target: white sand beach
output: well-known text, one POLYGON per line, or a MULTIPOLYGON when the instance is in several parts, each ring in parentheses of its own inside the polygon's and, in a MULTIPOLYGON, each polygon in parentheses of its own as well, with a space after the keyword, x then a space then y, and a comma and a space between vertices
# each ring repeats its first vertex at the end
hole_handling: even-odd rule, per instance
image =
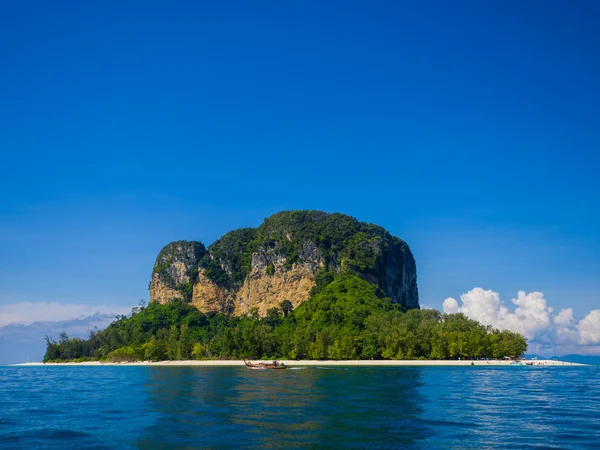
MULTIPOLYGON (((511 366, 511 361, 505 360, 277 360, 290 367, 326 366, 357 367, 384 367, 417 366, 421 367, 434 366, 511 366)), ((244 362, 240 360, 185 360, 181 361, 164 361, 154 362, 150 361, 132 362, 101 362, 97 361, 76 363, 72 362, 45 364, 41 362, 31 362, 13 365, 17 366, 202 366, 206 367, 221 366, 244 366, 244 362)), ((584 366, 584 364, 550 360, 522 360, 522 363, 532 366, 584 366)))

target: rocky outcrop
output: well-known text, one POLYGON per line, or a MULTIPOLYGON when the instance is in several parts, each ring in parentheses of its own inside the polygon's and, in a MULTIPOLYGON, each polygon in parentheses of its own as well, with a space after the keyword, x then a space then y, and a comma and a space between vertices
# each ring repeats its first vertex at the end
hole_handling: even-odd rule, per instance
POLYGON ((155 264, 150 287, 150 301, 166 302, 174 298, 184 298, 205 313, 225 312, 237 315, 244 314, 255 308, 261 316, 287 299, 295 307, 309 298, 318 271, 349 271, 378 286, 385 296, 409 309, 419 307, 416 277, 416 264, 408 246, 405 242, 391 235, 381 227, 360 222, 348 216, 312 211, 292 211, 277 214, 269 218, 257 229, 240 229, 227 234, 210 246, 207 252, 202 243, 181 241, 169 244, 160 253, 155 264))
POLYGON ((376 250, 377 254, 377 268, 374 274, 370 273, 364 273, 360 274, 362 278, 374 284, 377 284, 394 302, 402 304, 408 309, 412 309, 419 308, 416 274, 416 264, 413 256, 406 243, 390 235, 383 238, 384 242, 380 243, 380 248, 376 250))
POLYGON ((165 302, 173 298, 182 298, 190 301, 193 286, 197 279, 198 265, 202 257, 207 253, 203 243, 191 241, 177 241, 169 244, 163 248, 157 257, 154 267, 151 280, 149 287, 151 301, 165 302))

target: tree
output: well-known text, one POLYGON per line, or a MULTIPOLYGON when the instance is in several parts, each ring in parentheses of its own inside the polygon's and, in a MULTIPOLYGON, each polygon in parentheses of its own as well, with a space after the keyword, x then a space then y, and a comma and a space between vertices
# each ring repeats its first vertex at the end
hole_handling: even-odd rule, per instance
POLYGON ((326 359, 327 353, 326 345, 323 333, 318 333, 315 341, 311 346, 311 359, 326 359))
POLYGON ((267 310, 266 316, 264 320, 266 324, 268 324, 271 328, 275 328, 278 324, 280 324, 282 320, 281 319, 282 314, 278 308, 269 308, 271 309, 267 310))
POLYGON ((281 302, 279 306, 284 315, 285 318, 287 318, 289 313, 293 311, 293 306, 291 302, 291 301, 286 299, 281 302))
POLYGON ((161 356, 159 351, 159 347, 157 338, 153 335, 148 343, 145 344, 145 359, 153 361, 160 360, 161 356))
POLYGON ((191 346, 189 332, 189 326, 184 322, 180 327, 179 333, 179 337, 177 353, 177 360, 185 360, 190 359, 191 350, 191 346))
POLYGON ((168 359, 172 360, 176 360, 178 356, 178 343, 179 331, 176 325, 172 325, 168 333, 167 344, 167 348, 166 350, 168 359))
POLYGON ((192 356, 197 360, 201 359, 204 355, 206 350, 205 351, 205 347, 200 342, 194 344, 192 352, 192 356))
POLYGON ((67 333, 65 332, 67 331, 64 331, 60 333, 59 338, 59 342, 62 346, 63 345, 68 342, 69 338, 67 333))
POLYGON ((122 361, 126 361, 130 362, 136 360, 136 355, 135 349, 130 346, 125 346, 115 350, 109 354, 109 358, 114 361, 120 362, 122 361))
POLYGON ((45 339, 47 347, 45 356, 44 357, 44 362, 57 360, 61 358, 60 345, 56 343, 53 339, 46 335, 45 339))

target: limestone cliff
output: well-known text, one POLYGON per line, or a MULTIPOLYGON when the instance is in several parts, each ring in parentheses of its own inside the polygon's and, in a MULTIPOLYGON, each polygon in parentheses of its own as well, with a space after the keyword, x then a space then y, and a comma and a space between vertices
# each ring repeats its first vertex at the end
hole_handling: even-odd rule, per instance
POLYGON ((153 270, 152 276, 149 287, 151 301, 167 301, 173 298, 182 298, 188 300, 192 298, 193 287, 197 277, 199 260, 206 254, 206 250, 203 244, 198 242, 177 241, 169 244, 163 248, 157 257, 153 270))
POLYGON ((278 307, 282 301, 289 300, 294 307, 308 299, 319 271, 350 271, 378 286, 385 296, 409 309, 419 307, 416 277, 416 264, 407 244, 378 226, 361 222, 348 216, 314 211, 290 211, 276 214, 266 219, 260 227, 235 230, 225 235, 210 246, 207 251, 201 243, 180 241, 169 244, 160 252, 154 267, 150 288, 150 301, 165 302, 177 297, 186 299, 205 313, 224 312, 240 315, 254 308, 263 316, 269 308, 278 307))

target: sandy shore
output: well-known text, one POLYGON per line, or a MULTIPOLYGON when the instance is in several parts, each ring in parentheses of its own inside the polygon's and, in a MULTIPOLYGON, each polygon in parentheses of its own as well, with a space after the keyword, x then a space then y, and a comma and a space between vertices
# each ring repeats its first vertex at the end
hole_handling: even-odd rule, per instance
MULTIPOLYGON (((386 367, 411 366, 511 366, 510 361, 494 360, 476 360, 472 361, 468 360, 370 360, 336 361, 327 360, 323 361, 317 360, 277 360, 291 367, 324 366, 363 367, 372 367, 377 366, 386 367)), ((206 367, 217 366, 244 366, 243 361, 235 360, 188 360, 186 361, 166 361, 154 362, 146 361, 142 362, 118 363, 89 362, 73 363, 46 364, 39 362, 33 362, 18 364, 14 366, 202 366, 206 367)), ((530 363, 534 366, 582 366, 585 364, 548 360, 527 360, 526 363, 530 363)))

